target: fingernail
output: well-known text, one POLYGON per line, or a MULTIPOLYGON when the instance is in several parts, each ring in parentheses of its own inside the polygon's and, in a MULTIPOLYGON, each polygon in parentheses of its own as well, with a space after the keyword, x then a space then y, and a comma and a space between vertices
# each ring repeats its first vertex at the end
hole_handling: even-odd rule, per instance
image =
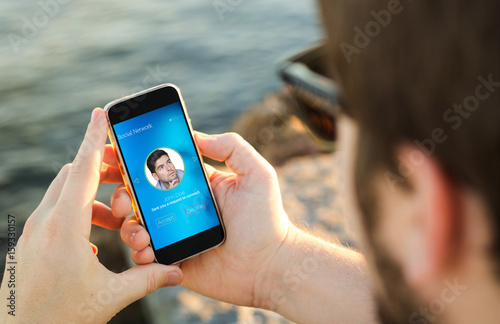
POLYGON ((169 271, 168 276, 166 286, 175 286, 179 284, 180 282, 180 277, 178 273, 174 271, 170 272, 169 271))
POLYGON ((130 236, 130 241, 131 245, 133 242, 134 237, 135 237, 137 232, 133 232, 130 236))
POLYGON ((92 113, 91 118, 91 122, 95 121, 98 116, 99 112, 99 109, 97 108, 95 108, 92 113))

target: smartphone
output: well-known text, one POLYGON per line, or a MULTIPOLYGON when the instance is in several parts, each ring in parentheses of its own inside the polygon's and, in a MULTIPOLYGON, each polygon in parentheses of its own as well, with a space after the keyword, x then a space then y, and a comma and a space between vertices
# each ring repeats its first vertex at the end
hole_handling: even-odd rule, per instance
POLYGON ((203 159, 194 140, 192 126, 179 88, 172 84, 163 84, 111 102, 104 107, 109 125, 109 134, 127 190, 131 197, 135 214, 149 233, 156 261, 163 264, 175 264, 220 245, 225 241, 225 231, 222 219, 204 167, 203 159))

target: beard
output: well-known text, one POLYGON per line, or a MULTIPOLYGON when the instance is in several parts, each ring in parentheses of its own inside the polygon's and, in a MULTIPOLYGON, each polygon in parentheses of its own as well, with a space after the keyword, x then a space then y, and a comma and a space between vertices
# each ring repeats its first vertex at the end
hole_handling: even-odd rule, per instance
MULTIPOLYGON (((378 204, 380 200, 378 196, 380 188, 377 184, 383 171, 387 170, 399 175, 396 162, 392 159, 388 160, 384 157, 393 156, 393 152, 387 147, 380 148, 379 142, 381 139, 377 138, 375 133, 367 130, 360 125, 360 129, 355 163, 354 180, 355 193, 361 213, 361 226, 367 240, 366 255, 372 273, 379 285, 374 287, 374 293, 379 321, 385 324, 400 324, 404 323, 417 324, 437 324, 443 321, 434 314, 428 315, 428 304, 417 298, 417 294, 411 287, 406 280, 401 266, 392 256, 381 238, 379 221, 381 217, 378 204)), ((411 186, 406 181, 401 184, 403 190, 411 190, 411 186)))
POLYGON ((178 179, 177 171, 176 170, 172 172, 175 173, 171 176, 167 173, 163 179, 161 179, 164 184, 166 184, 174 180, 178 179))
POLYGON ((431 323, 425 318, 418 314, 420 305, 417 301, 415 293, 405 279, 403 273, 402 268, 398 262, 394 260, 381 241, 377 221, 380 218, 377 211, 377 199, 375 190, 370 190, 370 186, 366 186, 361 190, 357 189, 358 195, 358 203, 362 213, 362 226, 367 239, 368 251, 367 259, 372 267, 372 272, 380 284, 374 289, 374 293, 378 316, 381 323, 388 324, 392 324, 413 323, 420 324, 431 323))
POLYGON ((362 209, 363 215, 363 229, 366 235, 368 244, 367 259, 369 262, 373 276, 377 279, 380 284, 374 288, 374 293, 377 313, 380 323, 387 324, 401 324, 405 323, 414 324, 435 324, 442 323, 442 319, 436 314, 429 313, 428 305, 417 298, 417 294, 411 287, 406 280, 403 273, 401 265, 394 259, 384 245, 380 240, 381 235, 378 233, 376 220, 379 219, 375 208, 376 204, 371 204, 371 209, 362 209))
POLYGON ((419 306, 415 298, 415 294, 405 280, 401 268, 399 264, 391 258, 386 250, 378 244, 372 244, 372 253, 376 270, 376 274, 382 285, 375 293, 375 300, 379 319, 381 323, 388 324, 417 323, 430 323, 425 320, 419 321, 422 317, 415 317, 414 313, 418 313, 419 306))

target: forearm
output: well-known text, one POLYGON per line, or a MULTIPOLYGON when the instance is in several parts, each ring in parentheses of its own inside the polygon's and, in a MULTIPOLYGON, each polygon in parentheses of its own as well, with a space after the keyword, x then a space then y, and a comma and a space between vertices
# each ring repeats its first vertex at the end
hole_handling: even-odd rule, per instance
POLYGON ((361 254, 321 240, 305 233, 291 226, 287 237, 269 266, 267 271, 263 271, 256 282, 255 297, 255 306, 272 310, 298 323, 376 323, 373 297, 371 293, 369 279, 364 258, 361 254))

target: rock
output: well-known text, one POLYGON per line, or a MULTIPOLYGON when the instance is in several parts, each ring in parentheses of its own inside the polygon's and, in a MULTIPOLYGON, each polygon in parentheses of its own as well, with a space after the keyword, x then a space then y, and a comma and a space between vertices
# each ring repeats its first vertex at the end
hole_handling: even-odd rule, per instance
POLYGON ((262 155, 273 165, 277 166, 282 164, 289 159, 296 156, 315 154, 326 152, 321 149, 313 142, 299 119, 293 114, 295 102, 284 90, 279 92, 269 94, 263 100, 246 111, 236 120, 232 127, 233 131, 239 134, 244 138, 262 155))

